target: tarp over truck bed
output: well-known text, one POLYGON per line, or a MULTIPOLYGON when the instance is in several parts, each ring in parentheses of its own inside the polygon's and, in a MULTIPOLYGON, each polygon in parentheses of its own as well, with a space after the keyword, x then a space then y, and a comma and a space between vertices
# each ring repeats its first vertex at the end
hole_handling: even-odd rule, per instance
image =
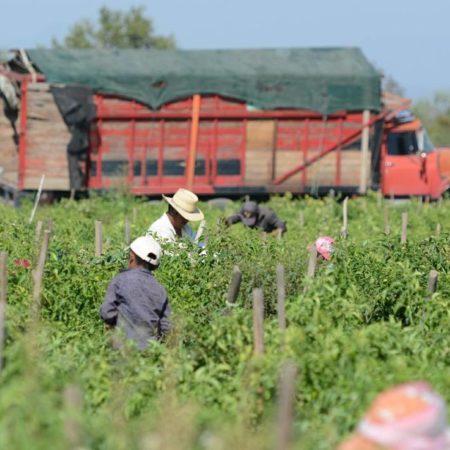
POLYGON ((368 110, 379 111, 381 98, 380 75, 357 48, 295 48, 291 49, 223 50, 166 50, 144 49, 140 50, 86 49, 39 49, 27 50, 31 60, 44 75, 49 84, 70 84, 87 86, 96 91, 136 100, 158 110, 162 105, 196 94, 216 94, 243 101, 252 106, 263 109, 276 109, 280 108, 305 109, 327 114, 342 110, 355 111, 368 110))

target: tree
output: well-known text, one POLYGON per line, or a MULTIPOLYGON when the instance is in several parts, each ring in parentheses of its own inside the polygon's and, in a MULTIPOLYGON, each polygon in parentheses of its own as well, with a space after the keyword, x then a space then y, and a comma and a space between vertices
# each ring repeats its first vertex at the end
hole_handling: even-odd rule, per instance
POLYGON ((422 99, 415 102, 413 109, 414 113, 420 118, 428 130, 435 145, 440 146, 450 146, 450 93, 441 91, 435 93, 432 99, 422 99))
POLYGON ((116 11, 104 6, 99 11, 98 25, 89 20, 82 20, 74 24, 71 28, 68 34, 61 44, 55 37, 52 41, 52 46, 56 48, 153 48, 166 49, 175 48, 176 45, 174 36, 160 36, 154 34, 154 30, 153 21, 145 16, 143 6, 132 7, 128 12, 116 11))

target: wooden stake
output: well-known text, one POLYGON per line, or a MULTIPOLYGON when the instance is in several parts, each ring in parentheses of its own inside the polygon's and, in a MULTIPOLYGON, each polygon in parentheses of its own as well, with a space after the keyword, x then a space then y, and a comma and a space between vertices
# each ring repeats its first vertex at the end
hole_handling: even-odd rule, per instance
POLYGON ((47 224, 47 229, 52 235, 53 229, 53 221, 52 219, 48 219, 47 224))
POLYGON ((33 278, 34 284, 33 288, 32 305, 32 314, 36 319, 39 312, 41 304, 41 297, 42 283, 45 263, 46 261, 49 243, 50 237, 50 231, 45 230, 43 240, 41 246, 39 257, 36 270, 34 271, 33 278))
POLYGON ((39 242, 41 233, 42 231, 43 223, 42 221, 38 221, 36 225, 35 234, 35 241, 36 243, 39 242))
POLYGON ((401 244, 406 244, 407 240, 407 232, 408 218, 408 214, 409 213, 405 212, 403 213, 402 214, 402 223, 401 240, 401 244))
POLYGON ((4 348, 5 328, 5 316, 6 312, 7 292, 7 260, 8 256, 6 252, 1 252, 0 255, 0 373, 3 368, 3 352, 4 348))
POLYGON ((81 389, 75 385, 70 385, 65 388, 63 395, 64 397, 64 404, 66 411, 66 417, 64 427, 65 435, 71 449, 81 449, 83 440, 81 427, 80 424, 80 419, 82 412, 83 405, 81 389))
POLYGON ((230 306, 234 306, 236 303, 240 288, 242 276, 242 274, 238 266, 234 266, 232 274, 232 276, 227 295, 227 305, 230 306))
POLYGON ((439 237, 441 232, 441 224, 439 223, 437 224, 436 225, 436 231, 435 233, 436 237, 439 237))
POLYGON ((370 122, 370 110, 364 110, 362 120, 363 124, 363 128, 361 136, 361 165, 360 174, 359 193, 363 194, 366 193, 367 189, 370 160, 369 155, 370 150, 369 147, 370 127, 368 125, 370 122))
POLYGON ((341 230, 341 237, 345 239, 348 237, 348 217, 347 213, 348 209, 348 197, 346 197, 343 202, 343 224, 341 230))
POLYGON ((431 270, 429 274, 427 290, 428 292, 428 299, 431 299, 432 295, 436 292, 437 288, 438 276, 438 272, 435 270, 431 270))
POLYGON ((102 253, 102 222, 96 220, 95 223, 95 255, 96 257, 100 257, 102 253))
POLYGON ((385 206, 384 211, 384 233, 387 235, 391 234, 390 233, 389 215, 389 211, 387 207, 388 206, 385 206))
POLYGON ((287 450, 291 447, 295 405, 295 388, 297 373, 297 367, 293 361, 287 361, 283 366, 281 372, 280 382, 278 390, 278 408, 276 438, 276 450, 287 450))
POLYGON ((190 129, 190 138, 189 151, 186 163, 186 184, 188 189, 192 189, 194 183, 197 148, 198 139, 199 121, 200 110, 201 102, 201 96, 198 94, 194 94, 192 100, 191 126, 190 129))
POLYGON ((377 204, 378 208, 381 208, 382 206, 383 200, 383 196, 381 190, 378 190, 377 193, 377 204))
POLYGON ((285 281, 284 266, 281 264, 277 264, 276 274, 277 284, 277 307, 278 323, 281 330, 285 331, 286 327, 285 308, 285 281))
POLYGON ((317 250, 314 242, 310 247, 309 252, 309 257, 307 273, 307 277, 312 278, 315 276, 315 273, 317 261, 317 250))
POLYGON ((136 223, 137 219, 137 208, 135 207, 133 207, 132 211, 133 223, 136 223))
POLYGON ((75 192, 76 192, 74 188, 73 187, 70 191, 70 196, 69 200, 72 201, 74 201, 75 197, 75 192))
POLYGON ((38 205, 42 193, 45 177, 45 173, 41 178, 37 194, 36 196, 34 205, 30 216, 29 223, 31 224, 34 218, 38 205))
POLYGON ((261 288, 257 288, 253 290, 253 313, 254 335, 254 355, 260 355, 264 353, 264 334, 263 330, 264 314, 264 305, 263 292, 261 288))
POLYGON ((125 219, 124 232, 124 236, 125 244, 128 245, 130 244, 130 224, 127 216, 125 219))
POLYGON ((305 222, 304 217, 304 213, 305 212, 301 211, 299 213, 299 222, 301 227, 303 227, 305 222))

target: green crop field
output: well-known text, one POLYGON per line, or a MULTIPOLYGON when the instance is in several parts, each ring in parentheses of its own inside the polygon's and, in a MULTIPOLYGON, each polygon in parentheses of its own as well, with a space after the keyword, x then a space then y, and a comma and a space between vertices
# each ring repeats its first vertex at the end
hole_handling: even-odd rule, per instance
POLYGON ((166 256, 155 275, 168 292, 173 314, 174 331, 166 340, 138 353, 129 342, 115 351, 110 342, 119 338, 104 326, 97 314, 109 282, 126 264, 125 217, 131 222, 131 238, 144 234, 150 223, 166 209, 164 204, 112 194, 106 197, 39 207, 33 223, 29 224, 31 204, 15 209, 0 205, 0 250, 8 253, 5 337, 0 384, 0 448, 10 450, 89 449, 93 450, 274 449, 277 432, 277 386, 282 365, 292 359, 297 369, 293 431, 293 449, 331 449, 351 431, 377 392, 407 380, 424 380, 450 402, 450 200, 430 204, 416 200, 396 204, 371 196, 348 201, 348 240, 341 239, 342 205, 329 197, 322 200, 273 197, 268 204, 287 222, 288 231, 282 240, 236 225, 224 230, 220 218, 236 209, 236 203, 223 210, 202 203, 208 226, 208 254, 202 257, 193 247, 175 256, 166 256), (42 239, 35 240, 36 221, 43 221, 45 229, 50 218, 53 224, 45 270, 40 308, 33 306, 33 273, 42 239), (319 261, 315 278, 307 278, 308 246, 319 235, 333 235, 337 240, 332 264, 319 261), (252 297, 254 287, 264 289, 264 354, 254 356, 252 297), (276 264, 285 265, 287 330, 282 334, 277 321, 276 264), (242 270, 242 285, 235 307, 226 308, 227 291, 235 264, 242 270), (103 255, 95 256, 94 220, 103 221, 103 255), (427 296, 428 274, 433 269, 439 273, 437 293, 427 296), (400 242, 402 212, 409 212, 407 243, 400 242), (384 210, 388 211, 390 234, 384 234, 384 210), (16 264, 16 260, 28 258, 33 266, 29 268, 16 264))

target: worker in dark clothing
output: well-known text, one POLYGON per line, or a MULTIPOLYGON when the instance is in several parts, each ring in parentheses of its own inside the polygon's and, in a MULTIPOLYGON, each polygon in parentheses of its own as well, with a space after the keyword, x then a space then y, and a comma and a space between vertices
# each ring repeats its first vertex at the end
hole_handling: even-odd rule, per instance
POLYGON ((139 349, 143 350, 147 347, 149 340, 160 340, 162 336, 168 332, 170 327, 169 319, 170 309, 166 292, 154 277, 151 272, 158 267, 161 255, 161 247, 151 236, 138 237, 131 243, 129 255, 128 268, 116 276, 109 284, 105 298, 100 310, 100 315, 103 321, 110 326, 117 326, 122 329, 129 338, 135 341, 139 349))
POLYGON ((227 225, 231 225, 240 222, 251 228, 257 228, 266 233, 278 232, 282 234, 287 232, 286 223, 279 218, 277 216, 274 211, 268 208, 260 206, 255 201, 246 201, 240 210, 235 214, 227 218, 226 221, 227 225))

